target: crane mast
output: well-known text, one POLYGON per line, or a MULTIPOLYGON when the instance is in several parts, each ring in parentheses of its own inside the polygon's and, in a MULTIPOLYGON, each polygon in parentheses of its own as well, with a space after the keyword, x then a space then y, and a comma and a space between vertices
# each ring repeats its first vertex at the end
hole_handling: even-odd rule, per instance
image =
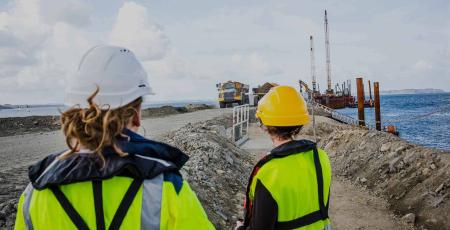
POLYGON ((327 11, 325 10, 324 22, 325 32, 325 39, 326 57, 326 62, 327 80, 327 93, 329 94, 333 94, 333 90, 331 84, 331 76, 330 57, 330 50, 329 37, 328 22, 327 15, 327 11))
POLYGON ((310 51, 311 63, 311 67, 312 85, 313 91, 314 93, 317 92, 316 87, 316 81, 315 64, 314 49, 313 36, 310 36, 310 51))

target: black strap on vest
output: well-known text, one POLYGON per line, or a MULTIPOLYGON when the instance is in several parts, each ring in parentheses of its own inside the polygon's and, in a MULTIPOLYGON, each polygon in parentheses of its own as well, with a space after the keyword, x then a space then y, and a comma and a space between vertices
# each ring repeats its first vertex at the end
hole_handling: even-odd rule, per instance
POLYGON ((119 206, 119 207, 114 216, 109 229, 114 230, 119 229, 125 217, 127 212, 133 201, 139 189, 143 182, 143 180, 139 179, 134 179, 127 191, 119 206))
POLYGON ((89 228, 82 218, 74 208, 67 198, 59 188, 58 186, 52 186, 50 188, 53 193, 64 210, 69 217, 77 228, 77 229, 84 230, 89 230, 89 228))
POLYGON ((317 148, 313 149, 313 154, 317 181, 318 189, 318 196, 319 210, 311 213, 290 221, 282 222, 277 223, 276 229, 294 229, 306 226, 314 223, 321 220, 326 220, 328 217, 328 213, 329 199, 330 193, 328 196, 328 201, 326 207, 324 203, 323 184, 323 176, 322 169, 318 152, 317 148))
MULTIPOLYGON (((110 230, 114 230, 119 229, 139 189, 143 182, 143 179, 134 179, 130 185, 123 198, 117 210, 109 227, 110 230)), ((50 188, 53 193, 64 210, 69 217, 77 228, 81 230, 89 230, 89 227, 79 214, 74 208, 70 202, 58 186, 51 186, 50 188)), ((93 186, 94 202, 96 217, 96 225, 97 229, 105 229, 104 214, 103 210, 102 187, 102 181, 98 181, 94 180, 96 181, 92 181, 93 186)))
POLYGON ((94 180, 92 181, 93 191, 94 203, 95 207, 96 221, 96 226, 97 230, 105 230, 104 212, 103 208, 103 204, 102 185, 102 181, 100 180, 94 180))

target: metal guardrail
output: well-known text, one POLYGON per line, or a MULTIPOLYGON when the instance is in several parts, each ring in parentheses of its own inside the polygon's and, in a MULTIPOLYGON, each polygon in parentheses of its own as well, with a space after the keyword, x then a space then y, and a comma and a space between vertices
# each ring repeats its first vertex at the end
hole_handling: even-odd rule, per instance
MULTIPOLYGON (((322 109, 325 113, 330 114, 332 118, 340 121, 344 123, 352 125, 359 126, 359 120, 354 118, 340 113, 336 111, 335 110, 323 105, 316 102, 310 101, 308 101, 309 106, 313 105, 315 107, 313 108, 318 108, 322 109)), ((375 125, 370 124, 366 124, 365 127, 372 130, 376 130, 376 129, 375 125)))
POLYGON ((249 139, 249 133, 248 135, 249 125, 249 106, 250 105, 246 104, 245 105, 237 106, 233 107, 233 117, 232 136, 233 140, 237 146, 239 146, 249 139))

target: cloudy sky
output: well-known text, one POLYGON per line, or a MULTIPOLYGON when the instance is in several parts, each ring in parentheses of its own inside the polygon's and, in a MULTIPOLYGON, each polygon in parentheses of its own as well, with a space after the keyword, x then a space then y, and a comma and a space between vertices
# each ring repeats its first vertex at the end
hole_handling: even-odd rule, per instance
POLYGON ((65 79, 73 73, 83 53, 92 46, 99 44, 113 44, 127 47, 135 52, 147 71, 151 85, 157 94, 151 99, 155 101, 190 99, 214 99, 216 95, 215 83, 231 79, 245 82, 254 86, 268 81, 295 86, 299 78, 310 82, 309 35, 315 36, 317 75, 322 89, 326 88, 323 16, 323 10, 328 9, 330 29, 332 78, 333 84, 362 75, 366 80, 379 81, 382 90, 405 88, 438 88, 450 91, 450 4, 448 0, 409 0, 383 1, 331 0, 324 1, 306 0, 267 1, 259 0, 239 0, 217 1, 204 0, 180 1, 171 0, 139 1, 100 0, 96 1, 66 0, 1 0, 0 5, 0 103, 34 104, 39 103, 62 103, 65 79))

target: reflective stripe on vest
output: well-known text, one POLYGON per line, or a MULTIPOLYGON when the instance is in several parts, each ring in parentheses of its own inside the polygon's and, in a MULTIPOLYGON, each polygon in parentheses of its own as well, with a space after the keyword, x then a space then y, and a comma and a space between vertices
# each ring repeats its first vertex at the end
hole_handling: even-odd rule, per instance
POLYGON ((31 219, 30 212, 30 205, 32 197, 33 191, 33 187, 31 183, 29 183, 25 190, 23 194, 24 196, 24 200, 22 210, 23 208, 23 214, 25 221, 26 229, 28 230, 32 230, 34 229, 33 226, 31 219))
POLYGON ((145 180, 144 182, 142 198, 141 223, 141 230, 154 229, 160 229, 161 204, 162 198, 163 174, 161 174, 156 177, 150 180, 145 180))

